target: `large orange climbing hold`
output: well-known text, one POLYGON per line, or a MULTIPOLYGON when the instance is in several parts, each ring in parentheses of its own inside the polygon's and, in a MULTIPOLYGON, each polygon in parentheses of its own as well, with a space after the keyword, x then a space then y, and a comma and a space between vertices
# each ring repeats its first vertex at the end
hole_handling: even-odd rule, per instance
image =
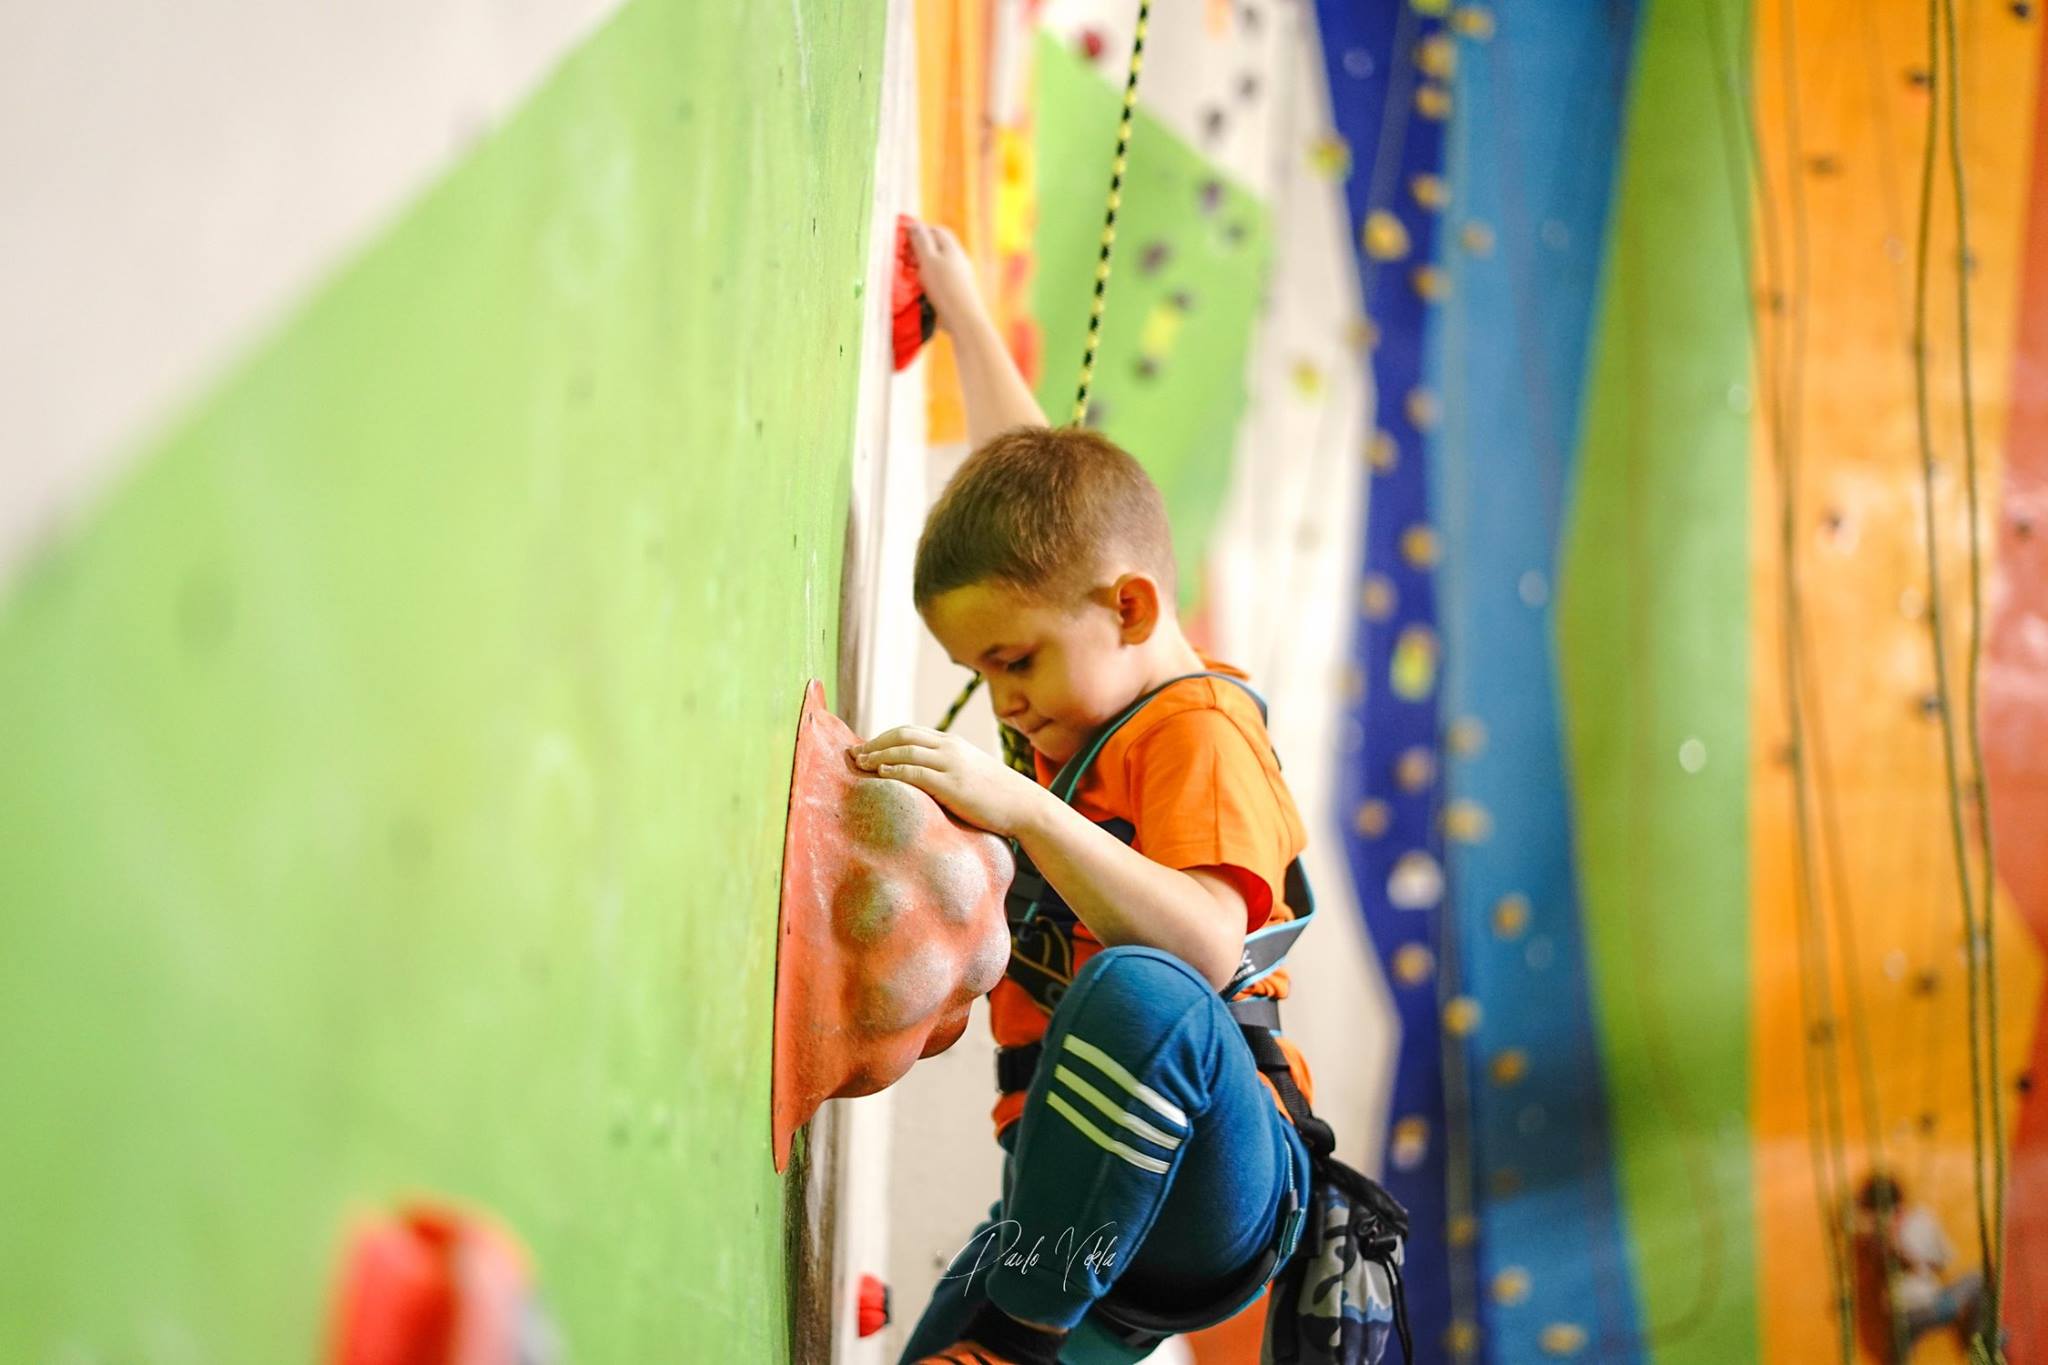
POLYGON ((800 718, 784 852, 775 1008, 772 1138, 775 1169, 786 1170, 792 1136, 827 1098, 867 1095, 894 1083, 918 1060, 946 1050, 964 1033, 972 1000, 992 989, 1005 972, 1010 944, 1002 903, 1015 869, 1004 840, 956 821, 925 793, 907 784, 866 774, 853 765, 849 752, 860 738, 826 709, 822 684, 810 682, 800 718))

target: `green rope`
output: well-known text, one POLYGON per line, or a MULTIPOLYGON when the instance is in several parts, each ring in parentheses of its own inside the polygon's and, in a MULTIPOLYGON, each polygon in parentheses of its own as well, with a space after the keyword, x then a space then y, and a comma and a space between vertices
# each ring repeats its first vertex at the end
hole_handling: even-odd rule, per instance
MULTIPOLYGON (((1969 1350, 1973 1362, 2003 1361, 1998 1338, 1999 1265, 1994 1257, 1985 1176, 1985 1115, 1983 1038, 1980 1023, 1983 974, 1975 912, 1976 900, 1964 823, 1940 584, 1934 456, 1929 390, 1926 325, 1933 192, 1940 99, 1945 85, 1951 104, 1951 143, 1958 214, 1958 273, 1965 271, 1956 82, 1954 17, 1947 0, 1928 0, 1927 21, 1929 92, 1924 136, 1915 275, 1913 350, 1917 422, 1923 489, 1923 535, 1929 583, 1929 620, 1953 856, 1961 895, 1967 975, 1974 1184, 1978 1235, 1984 1275, 1984 1293, 1969 1350), (1948 81, 1941 79, 1943 14, 1948 27, 1948 81)), ((1970 395, 1966 360, 1963 368, 1966 450, 1974 486, 1974 435, 1969 420, 1970 395)), ((1967 281, 1959 282, 1959 297, 1967 299, 1967 281)), ((1975 550, 1973 487, 1971 539, 1975 550)), ((1982 870, 1988 883, 1993 869, 1988 864, 1982 870)))
MULTIPOLYGON (((1811 1175, 1827 1267, 1839 1358, 1846 1365, 1855 1359, 1854 1270, 1846 1127, 1826 924, 1818 882, 1813 808, 1821 807, 1825 829, 1832 807, 1814 770, 1823 760, 1819 737, 1820 707, 1809 695, 1814 675, 1807 647, 1795 532, 1808 289, 1808 256, 1804 206, 1796 174, 1801 160, 1793 18, 1789 4, 1781 9, 1780 77, 1786 103, 1786 154, 1793 259, 1790 298, 1771 315, 1791 319, 1790 343, 1783 339, 1784 320, 1765 330, 1754 306, 1744 309, 1756 361, 1777 494, 1781 574, 1780 656, 1794 808, 1794 900, 1800 980, 1802 1070, 1809 1121, 1806 1131, 1811 1175)), ((1763 269, 1774 299, 1783 298, 1779 216, 1757 129, 1754 77, 1745 61, 1734 71, 1718 23, 1708 20, 1708 39, 1717 74, 1733 206, 1743 204, 1745 184, 1756 195, 1763 269)), ((1860 993, 1856 988, 1851 920, 1844 899, 1837 896, 1851 1037, 1862 1071, 1866 1144, 1881 1152, 1881 1132, 1860 993)), ((1735 228, 1744 278, 1754 286, 1758 276, 1747 223, 1738 213, 1735 228)), ((1750 6, 1744 4, 1739 29, 1746 33, 1754 26, 1750 6)))
MULTIPOLYGON (((1818 715, 1809 716, 1807 688, 1814 675, 1808 653, 1797 532, 1809 275, 1807 224, 1799 171, 1803 160, 1797 68, 1795 5, 1780 5, 1780 78, 1785 110, 1787 193, 1792 241, 1791 293, 1787 306, 1792 339, 1775 347, 1780 372, 1772 386, 1773 453, 1778 485, 1781 568, 1781 650, 1794 791, 1796 887, 1806 983, 1812 998, 1812 1020, 1806 1042, 1808 1063, 1819 1053, 1821 1106, 1827 1145, 1822 1214, 1829 1238, 1836 1283, 1838 1350, 1845 1365, 1855 1360, 1854 1239, 1838 1031, 1833 1025, 1835 990, 1829 964, 1828 935, 1817 866, 1813 808, 1819 799, 1809 732, 1818 715)), ((1848 1013, 1853 1052, 1861 1065, 1861 1104, 1866 1143, 1882 1166, 1882 1138, 1864 1020, 1858 1006, 1852 922, 1844 905, 1837 904, 1842 977, 1852 996, 1848 1013)), ((1759 182, 1765 177, 1758 157, 1759 182)))
MULTIPOLYGON (((1959 359, 1966 486, 1970 622, 1966 677, 1966 735, 1979 831, 1979 922, 1982 934, 1983 1041, 1987 1051, 1989 1129, 1994 1175, 1991 1197, 1991 1229, 1985 1250, 1983 1299, 1977 1338, 1971 1352, 1991 1361, 2003 1359, 1999 1341, 2003 1281, 2006 1166, 1999 1039, 1995 941, 1995 867, 1989 793, 1984 764, 1979 702, 1983 628, 1982 555, 1979 524, 1979 481, 1971 362, 1969 289, 1970 253, 1960 108, 1959 44, 1954 0, 1940 0, 1946 32, 1949 155, 1956 222, 1956 273, 1959 359)), ((1980 1157, 1978 1176, 1980 1212, 1984 1198, 1980 1157)), ((1974 963, 1978 950, 1974 940, 1968 948, 1974 963)), ((1951 804, 1960 807, 1960 798, 1952 791, 1951 804)), ((1973 1044, 1977 1026, 1973 1012, 1973 1044)))

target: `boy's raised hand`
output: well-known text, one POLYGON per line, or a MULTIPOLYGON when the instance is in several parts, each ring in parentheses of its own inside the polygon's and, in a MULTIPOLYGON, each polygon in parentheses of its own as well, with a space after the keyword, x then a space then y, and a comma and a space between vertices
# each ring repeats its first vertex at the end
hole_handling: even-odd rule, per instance
POLYGON ((954 735, 921 726, 901 726, 854 747, 851 753, 857 767, 881 777, 903 781, 926 792, 961 820, 1000 835, 1015 835, 1029 820, 1032 813, 1046 797, 1045 789, 974 745, 954 735))
POLYGON ((943 226, 914 222, 909 229, 909 236, 917 259, 922 286, 932 305, 938 325, 954 334, 984 311, 972 260, 952 231, 943 226))

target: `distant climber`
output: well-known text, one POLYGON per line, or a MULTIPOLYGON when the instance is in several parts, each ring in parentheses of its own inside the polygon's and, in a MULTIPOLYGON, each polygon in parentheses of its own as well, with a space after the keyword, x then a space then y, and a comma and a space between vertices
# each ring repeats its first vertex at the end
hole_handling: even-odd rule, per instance
POLYGON ((1865 1335, 1884 1360, 1903 1365, 1922 1336, 1941 1327, 1953 1327, 1965 1341, 1975 1331, 1982 1286, 1981 1274, 1974 1271, 1949 1277, 1955 1253, 1937 1215, 1924 1204, 1910 1202, 1896 1177, 1877 1171, 1865 1180, 1856 1201, 1856 1233, 1865 1335))

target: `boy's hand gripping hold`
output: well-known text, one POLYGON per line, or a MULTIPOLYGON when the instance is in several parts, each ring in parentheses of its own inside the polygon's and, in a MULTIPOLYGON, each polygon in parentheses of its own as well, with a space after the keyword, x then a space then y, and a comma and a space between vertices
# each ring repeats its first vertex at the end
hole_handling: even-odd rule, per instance
POLYGON ((1034 812, 1049 798, 1046 790, 960 737, 924 726, 898 726, 853 750, 855 765, 878 776, 901 780, 926 792, 963 821, 1003 836, 1014 836, 1030 823, 1034 812))

